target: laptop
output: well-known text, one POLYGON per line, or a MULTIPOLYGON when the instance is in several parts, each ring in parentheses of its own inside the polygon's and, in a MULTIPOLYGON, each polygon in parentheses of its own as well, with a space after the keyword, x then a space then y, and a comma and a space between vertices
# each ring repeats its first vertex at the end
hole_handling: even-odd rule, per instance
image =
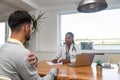
POLYGON ((76 61, 73 63, 69 63, 68 66, 73 67, 77 67, 90 66, 92 63, 94 58, 94 54, 82 53, 84 54, 77 54, 76 57, 76 61))

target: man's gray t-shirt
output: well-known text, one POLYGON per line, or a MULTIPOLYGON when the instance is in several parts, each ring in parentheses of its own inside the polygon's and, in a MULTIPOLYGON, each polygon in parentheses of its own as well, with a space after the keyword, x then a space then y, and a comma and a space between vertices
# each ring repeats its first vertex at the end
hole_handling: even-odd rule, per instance
POLYGON ((42 77, 39 76, 37 72, 35 67, 31 65, 30 64, 28 60, 28 55, 30 52, 23 46, 17 43, 15 43, 7 41, 3 47, 1 48, 0 49, 0 75, 4 75, 9 77, 13 80, 54 80, 55 76, 53 75, 56 74, 56 70, 55 69, 51 69, 51 70, 46 76, 42 77))

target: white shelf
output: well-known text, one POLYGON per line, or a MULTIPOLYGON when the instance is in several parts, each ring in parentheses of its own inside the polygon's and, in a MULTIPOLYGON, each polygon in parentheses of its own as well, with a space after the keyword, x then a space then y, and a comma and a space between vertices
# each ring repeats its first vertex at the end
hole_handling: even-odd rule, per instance
POLYGON ((81 53, 97 53, 95 54, 99 53, 97 54, 104 53, 120 53, 120 50, 81 50, 81 53))

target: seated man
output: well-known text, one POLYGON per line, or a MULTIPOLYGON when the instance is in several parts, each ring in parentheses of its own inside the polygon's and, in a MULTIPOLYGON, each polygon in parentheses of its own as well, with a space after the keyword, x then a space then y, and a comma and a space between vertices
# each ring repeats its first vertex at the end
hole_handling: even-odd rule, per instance
POLYGON ((32 17, 27 13, 29 12, 23 11, 16 11, 12 13, 9 17, 8 22, 9 26, 11 29, 11 35, 9 40, 5 42, 5 43, 0 49, 0 75, 4 75, 7 76, 13 80, 54 80, 55 77, 58 71, 58 67, 53 67, 51 70, 46 76, 42 77, 39 76, 36 70, 36 67, 31 65, 34 65, 34 60, 33 61, 33 62, 30 60, 34 59, 35 59, 33 55, 32 54, 33 58, 31 57, 30 56, 32 55, 30 55, 30 51, 26 49, 23 45, 23 43, 27 40, 29 40, 31 35, 31 31, 32 27, 31 28, 32 17), (28 56, 29 54, 29 56, 29 59, 28 56))

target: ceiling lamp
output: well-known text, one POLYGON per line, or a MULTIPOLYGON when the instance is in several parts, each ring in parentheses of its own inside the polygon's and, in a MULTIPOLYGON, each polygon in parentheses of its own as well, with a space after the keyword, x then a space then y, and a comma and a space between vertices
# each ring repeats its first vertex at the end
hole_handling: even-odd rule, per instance
POLYGON ((105 9, 106 7, 107 9, 107 5, 108 6, 106 1, 104 0, 81 0, 78 6, 77 10, 80 12, 88 13, 100 11, 105 9))

